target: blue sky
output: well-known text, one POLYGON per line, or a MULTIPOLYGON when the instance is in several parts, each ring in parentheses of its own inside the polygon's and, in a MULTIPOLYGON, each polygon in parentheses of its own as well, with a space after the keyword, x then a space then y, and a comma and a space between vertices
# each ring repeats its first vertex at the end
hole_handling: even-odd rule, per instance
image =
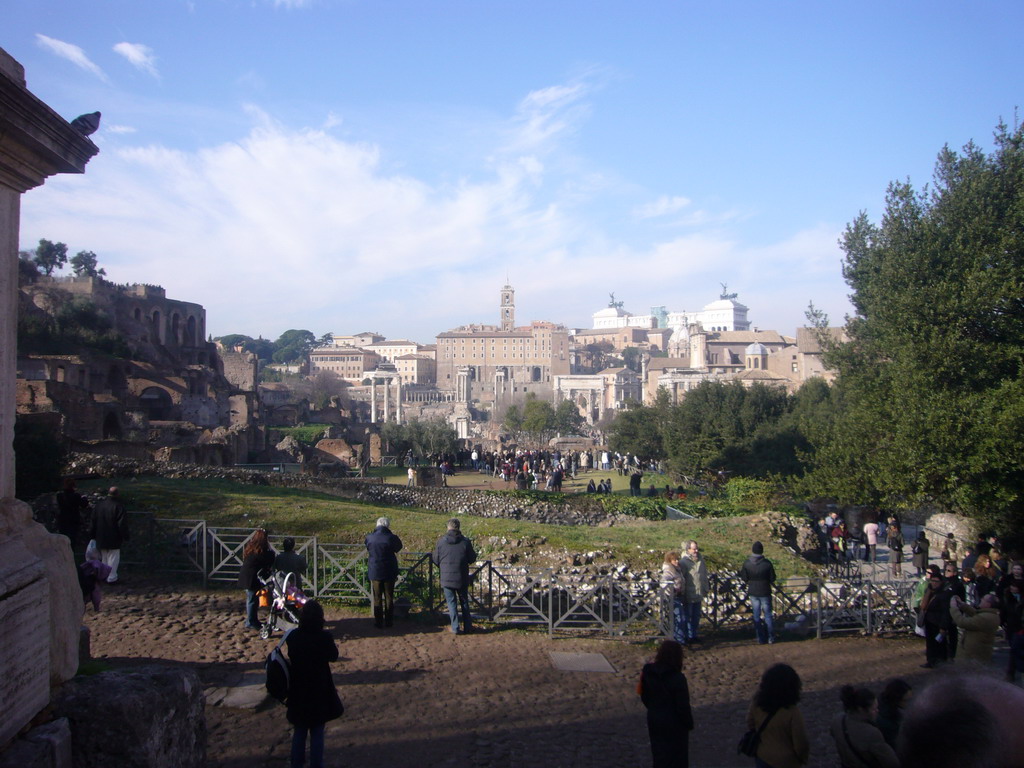
POLYGON ((516 289, 517 321, 550 320, 585 328, 613 291, 629 311, 697 309, 718 297, 723 281, 747 304, 753 324, 793 334, 811 300, 838 322, 849 309, 837 238, 861 209, 878 220, 890 180, 928 184, 936 155, 944 144, 958 148, 971 139, 989 149, 994 126, 1024 101, 1024 2, 619 2, 583 1, 191 0, 3 0, 0 45, 25 66, 29 89, 66 118, 100 109, 99 153, 82 176, 59 176, 23 197, 21 248, 31 248, 43 237, 95 252, 111 280, 161 284, 171 297, 204 304, 209 332, 275 336, 292 327, 342 334, 370 330, 429 343, 438 332, 468 322, 497 322, 498 292, 507 276, 516 289))

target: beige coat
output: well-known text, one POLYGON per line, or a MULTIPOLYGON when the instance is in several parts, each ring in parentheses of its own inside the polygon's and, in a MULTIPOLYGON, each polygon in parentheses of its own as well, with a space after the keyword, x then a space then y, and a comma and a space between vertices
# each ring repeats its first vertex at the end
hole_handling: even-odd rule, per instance
POLYGON ((683 573, 685 578, 685 592, 684 601, 688 603, 701 602, 704 596, 709 593, 710 585, 709 578, 704 559, 698 554, 696 561, 687 554, 681 557, 679 568, 683 573))
POLYGON ((994 608, 981 608, 977 609, 954 600, 950 605, 950 612, 953 622, 963 631, 960 636, 958 659, 969 659, 988 664, 992 658, 996 633, 1000 625, 999 611, 994 608))

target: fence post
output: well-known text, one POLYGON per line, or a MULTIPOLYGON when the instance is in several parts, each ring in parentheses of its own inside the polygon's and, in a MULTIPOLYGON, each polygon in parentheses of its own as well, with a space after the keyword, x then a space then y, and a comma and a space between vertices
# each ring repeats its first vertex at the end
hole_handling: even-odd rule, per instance
POLYGON ((314 595, 319 596, 319 553, 318 538, 315 534, 312 539, 313 581, 313 589, 314 595))
POLYGON ((872 634, 872 580, 868 579, 864 583, 866 606, 866 617, 865 621, 867 634, 872 634))
POLYGON ((816 590, 817 633, 817 639, 821 640, 823 636, 823 606, 822 595, 824 584, 824 580, 820 578, 815 579, 817 589, 816 590))
POLYGON ((204 590, 208 588, 208 555, 209 545, 206 519, 201 521, 200 527, 202 546, 202 562, 203 584, 204 590))

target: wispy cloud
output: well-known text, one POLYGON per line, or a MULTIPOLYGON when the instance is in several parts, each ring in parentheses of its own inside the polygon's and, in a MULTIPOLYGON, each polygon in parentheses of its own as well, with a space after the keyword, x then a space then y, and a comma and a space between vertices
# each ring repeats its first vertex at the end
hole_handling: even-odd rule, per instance
POLYGON ((138 69, 155 77, 159 78, 159 74, 155 66, 156 58, 151 48, 143 44, 125 42, 121 42, 113 45, 113 51, 122 56, 138 69))
POLYGON ((644 219, 655 218, 673 214, 689 206, 692 202, 689 198, 677 196, 661 196, 657 200, 638 207, 634 209, 634 214, 637 218, 644 219))
POLYGON ((299 9, 313 6, 314 0, 272 0, 273 6, 277 8, 299 9))
POLYGON ((534 153, 548 151, 555 141, 576 130, 590 111, 584 99, 589 89, 584 82, 569 85, 554 85, 530 92, 519 104, 513 122, 514 132, 506 149, 509 153, 534 153))
POLYGON ((136 132, 136 128, 130 126, 114 124, 104 126, 104 132, 114 134, 132 134, 136 132))
POLYGON ((84 70, 93 74, 105 82, 109 81, 102 69, 88 58, 83 49, 78 46, 37 33, 37 41, 40 46, 54 54, 74 64, 84 70))

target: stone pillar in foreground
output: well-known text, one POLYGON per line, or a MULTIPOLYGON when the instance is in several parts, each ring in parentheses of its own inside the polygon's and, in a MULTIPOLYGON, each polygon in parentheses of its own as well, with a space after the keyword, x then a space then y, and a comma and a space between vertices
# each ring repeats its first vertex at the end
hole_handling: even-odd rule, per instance
POLYGON ((44 183, 47 178, 58 173, 81 173, 99 148, 71 128, 70 124, 27 90, 23 67, 0 48, 0 671, 0 696, 5 714, 0 720, 0 745, 5 744, 50 703, 50 689, 75 675, 78 663, 78 638, 83 606, 71 549, 66 537, 50 534, 32 519, 30 506, 15 499, 13 436, 15 418, 16 336, 18 296, 17 275, 21 195, 44 183))

